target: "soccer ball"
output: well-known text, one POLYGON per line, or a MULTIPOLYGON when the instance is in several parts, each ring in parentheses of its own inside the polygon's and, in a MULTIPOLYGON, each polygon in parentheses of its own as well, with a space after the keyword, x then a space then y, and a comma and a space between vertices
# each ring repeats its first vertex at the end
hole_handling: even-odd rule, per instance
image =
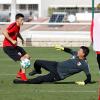
POLYGON ((30 67, 31 64, 29 59, 25 58, 27 59, 22 60, 20 63, 22 67, 22 68, 27 69, 29 67, 30 67))

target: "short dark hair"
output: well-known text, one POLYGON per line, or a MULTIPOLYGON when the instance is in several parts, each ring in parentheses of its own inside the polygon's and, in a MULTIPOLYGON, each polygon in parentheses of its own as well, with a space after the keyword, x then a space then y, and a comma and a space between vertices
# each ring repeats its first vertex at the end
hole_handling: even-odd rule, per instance
POLYGON ((15 19, 19 19, 21 17, 25 18, 24 17, 24 15, 20 13, 18 13, 17 15, 16 13, 15 19))
POLYGON ((84 54, 85 54, 84 57, 88 56, 89 52, 89 48, 85 46, 81 46, 80 48, 82 49, 84 54))

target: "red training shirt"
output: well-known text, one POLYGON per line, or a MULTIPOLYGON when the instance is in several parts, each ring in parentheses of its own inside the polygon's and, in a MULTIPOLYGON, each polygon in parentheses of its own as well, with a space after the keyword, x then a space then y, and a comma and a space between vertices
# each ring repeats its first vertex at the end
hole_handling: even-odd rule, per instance
MULTIPOLYGON (((17 37, 19 33, 20 29, 19 25, 18 27, 15 21, 14 23, 12 23, 5 29, 7 30, 9 35, 12 39, 17 41, 17 37)), ((17 43, 16 45, 12 44, 5 36, 5 38, 3 42, 3 47, 10 46, 16 47, 17 43)))

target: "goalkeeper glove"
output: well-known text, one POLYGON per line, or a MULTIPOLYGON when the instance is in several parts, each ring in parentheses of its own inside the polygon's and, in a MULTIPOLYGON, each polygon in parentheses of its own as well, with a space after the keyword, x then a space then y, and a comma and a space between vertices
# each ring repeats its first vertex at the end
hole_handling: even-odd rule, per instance
POLYGON ((76 85, 84 86, 85 84, 85 82, 83 81, 79 81, 74 83, 78 84, 76 85))
POLYGON ((60 50, 63 51, 64 49, 65 48, 60 45, 55 45, 54 48, 55 46, 56 50, 60 50))

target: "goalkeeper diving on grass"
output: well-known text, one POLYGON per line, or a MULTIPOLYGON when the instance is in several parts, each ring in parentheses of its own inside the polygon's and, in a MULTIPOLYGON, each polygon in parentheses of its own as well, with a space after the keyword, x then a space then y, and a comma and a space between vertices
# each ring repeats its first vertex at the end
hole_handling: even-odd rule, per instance
POLYGON ((89 66, 86 58, 88 56, 89 52, 89 48, 84 46, 81 46, 78 51, 75 51, 69 48, 65 48, 61 46, 57 45, 55 46, 56 50, 60 50, 70 54, 72 55, 71 58, 68 59, 68 60, 60 62, 53 61, 41 60, 36 60, 34 64, 34 70, 33 70, 28 74, 31 76, 35 75, 36 74, 42 74, 42 72, 41 68, 42 68, 48 71, 49 73, 46 75, 41 75, 35 78, 29 79, 26 81, 24 81, 16 79, 13 82, 16 84, 38 84, 48 82, 54 82, 58 81, 63 80, 68 77, 83 71, 86 75, 87 79, 86 77, 86 80, 82 81, 74 82, 79 85, 84 85, 90 83, 91 83, 91 75, 89 70, 89 66))

